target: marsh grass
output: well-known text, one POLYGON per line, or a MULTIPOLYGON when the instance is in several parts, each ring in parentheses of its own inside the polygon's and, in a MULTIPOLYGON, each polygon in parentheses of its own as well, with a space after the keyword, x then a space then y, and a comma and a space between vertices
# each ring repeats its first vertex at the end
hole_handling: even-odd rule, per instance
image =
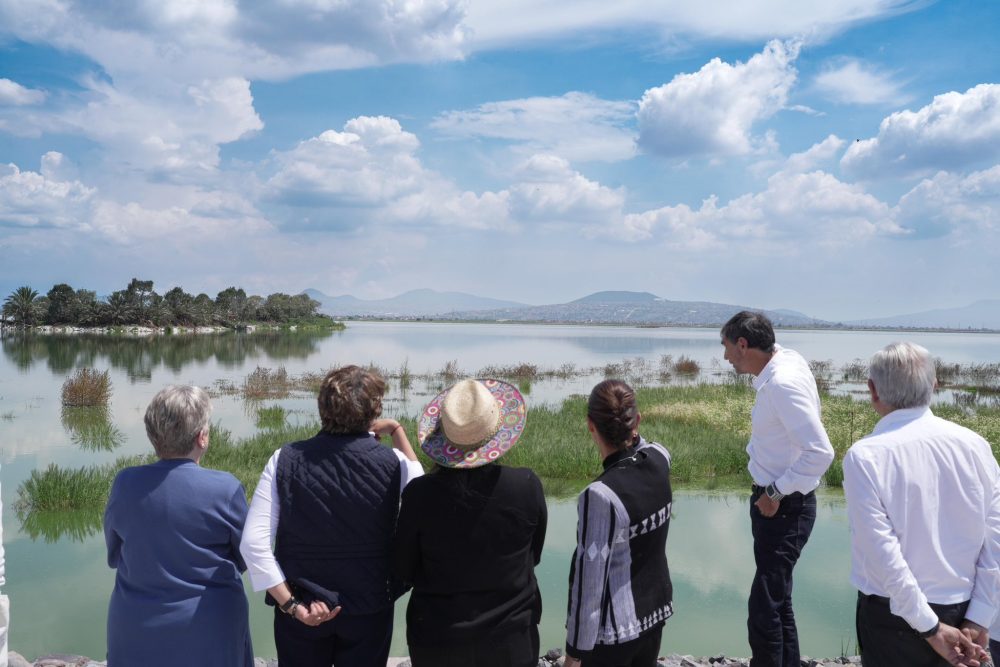
POLYGON ((286 370, 282 367, 275 369, 258 367, 245 378, 242 389, 243 399, 252 401, 268 399, 284 398, 288 396, 292 386, 286 370))
POLYGON ((673 372, 679 375, 696 376, 701 373, 701 366, 697 361, 685 355, 682 355, 673 363, 672 368, 673 372))
POLYGON ((261 407, 256 410, 256 428, 262 430, 272 430, 279 429, 285 426, 288 414, 287 410, 281 406, 271 406, 267 407, 261 407))
POLYGON ((43 539, 47 543, 54 543, 67 537, 76 542, 83 542, 101 532, 103 516, 101 508, 90 508, 81 510, 46 512, 17 512, 22 530, 33 540, 43 539))
POLYGON ((73 407, 83 407, 106 406, 111 396, 112 384, 108 371, 99 371, 89 368, 82 368, 64 381, 61 392, 62 405, 73 407))
POLYGON ((16 416, 15 411, 8 411, 0 413, 0 421, 13 421, 16 416))
MULTIPOLYGON (((745 449, 750 433, 750 413, 756 396, 746 377, 729 373, 722 382, 658 387, 637 387, 637 400, 643 417, 640 431, 646 439, 662 443, 670 450, 673 459, 672 478, 676 485, 703 488, 740 488, 750 484, 745 449)), ((566 399, 559 408, 529 407, 526 428, 521 440, 503 459, 506 465, 530 467, 544 480, 549 493, 572 495, 602 472, 598 452, 586 428, 586 398, 578 395, 566 399)), ((20 512, 60 512, 98 508, 104 506, 113 476, 123 467, 156 460, 152 455, 119 459, 111 464, 76 469, 54 466, 33 473, 19 486, 15 506, 20 512)), ((289 442, 309 438, 319 430, 316 423, 290 425, 283 419, 281 425, 264 429, 253 437, 237 440, 218 426, 212 428, 211 443, 201 465, 233 473, 243 484, 249 497, 253 492, 262 469, 274 451, 289 442)), ((840 461, 851 444, 870 432, 879 418, 867 402, 845 395, 822 394, 822 419, 836 454, 834 463, 824 478, 828 485, 840 485, 843 477, 840 461)), ((1000 455, 1000 407, 941 405, 934 405, 935 414, 975 430, 990 442, 995 455, 1000 455)), ((426 470, 432 464, 417 446, 414 419, 400 419, 426 470)))
POLYGON ((91 451, 112 451, 120 446, 124 441, 124 435, 111 421, 109 410, 105 406, 89 407, 71 407, 63 406, 61 413, 61 421, 64 428, 69 432, 72 441, 83 449, 91 451))

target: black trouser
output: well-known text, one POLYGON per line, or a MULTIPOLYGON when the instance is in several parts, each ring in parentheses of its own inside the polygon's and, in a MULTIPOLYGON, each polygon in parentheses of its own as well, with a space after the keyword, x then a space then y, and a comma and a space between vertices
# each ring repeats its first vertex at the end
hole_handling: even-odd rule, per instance
POLYGON ((582 660, 581 667, 656 667, 663 627, 662 623, 636 639, 622 644, 610 645, 597 644, 588 656, 582 660))
POLYGON ((340 615, 318 626, 308 626, 276 608, 274 623, 275 641, 279 664, 294 667, 368 667, 386 665, 391 644, 393 621, 393 609, 367 615, 340 615))
POLYGON ((431 645, 409 644, 410 658, 413 667, 536 667, 538 663, 540 643, 537 625, 532 624, 527 628, 520 630, 487 637, 475 642, 441 642, 431 645))
POLYGON ((816 517, 816 501, 814 492, 789 494, 782 499, 776 514, 770 518, 764 517, 754 504, 763 492, 763 488, 755 485, 750 500, 750 512, 756 570, 748 601, 748 634, 752 652, 751 667, 800 667, 800 654, 796 627, 792 606, 792 571, 811 533, 816 517))
MULTIPOLYGON (((918 635, 914 629, 902 618, 891 613, 889 598, 859 594, 856 619, 858 641, 863 667, 943 667, 949 665, 948 661, 937 654, 926 640, 918 635)), ((937 614, 940 622, 958 627, 964 619, 969 602, 948 605, 930 604, 931 609, 937 614)))
POLYGON ((991 655, 992 660, 994 664, 1000 666, 1000 641, 991 638, 989 642, 989 647, 991 655))

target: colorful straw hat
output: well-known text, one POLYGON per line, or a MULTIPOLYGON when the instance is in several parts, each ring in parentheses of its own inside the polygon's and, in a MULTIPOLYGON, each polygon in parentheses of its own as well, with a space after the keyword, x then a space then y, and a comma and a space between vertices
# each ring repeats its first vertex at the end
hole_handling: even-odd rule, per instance
POLYGON ((451 468, 475 468, 495 461, 512 447, 523 433, 526 419, 526 405, 520 392, 512 385, 496 379, 469 379, 464 380, 441 392, 426 406, 418 424, 418 442, 425 453, 437 464, 451 468))

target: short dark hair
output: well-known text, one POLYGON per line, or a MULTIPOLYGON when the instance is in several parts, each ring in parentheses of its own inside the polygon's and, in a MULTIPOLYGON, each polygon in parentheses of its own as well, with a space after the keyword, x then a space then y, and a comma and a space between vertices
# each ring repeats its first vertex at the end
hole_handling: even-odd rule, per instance
POLYGON ((732 343, 736 343, 739 338, 744 338, 747 342, 749 348, 755 348, 767 352, 774 352, 775 336, 772 322, 767 316, 760 312, 745 310, 734 314, 723 326, 721 330, 722 337, 732 343))
POLYGON ((382 399, 386 389, 386 383, 378 374, 355 365, 351 365, 329 371, 321 384, 318 399, 318 405, 323 431, 340 434, 364 433, 369 430, 373 421, 381 415, 382 399))
POLYGON ((594 387, 588 399, 587 414, 598 432, 607 444, 618 450, 633 443, 633 432, 638 424, 638 413, 634 391, 628 384, 620 380, 610 379, 602 382, 594 387))

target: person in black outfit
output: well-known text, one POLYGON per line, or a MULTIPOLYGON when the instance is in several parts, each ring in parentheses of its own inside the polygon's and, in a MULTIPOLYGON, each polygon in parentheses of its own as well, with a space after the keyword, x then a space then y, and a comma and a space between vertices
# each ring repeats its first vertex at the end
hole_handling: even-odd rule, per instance
POLYGON ((546 531, 547 511, 540 481, 530 469, 501 466, 496 461, 520 438, 527 414, 522 396, 512 385, 495 380, 465 380, 442 392, 426 407, 418 426, 418 441, 438 468, 408 485, 403 494, 392 552, 392 569, 395 576, 413 587, 407 611, 407 639, 413 667, 534 667, 538 663, 541 598, 533 569, 540 561, 546 531))
POLYGON ((620 380, 605 380, 593 389, 588 402, 587 427, 603 458, 604 472, 579 495, 577 543, 570 574, 565 667, 655 667, 664 623, 672 614, 672 588, 665 549, 671 511, 670 454, 662 445, 645 441, 638 433, 640 418, 632 388, 620 380))

